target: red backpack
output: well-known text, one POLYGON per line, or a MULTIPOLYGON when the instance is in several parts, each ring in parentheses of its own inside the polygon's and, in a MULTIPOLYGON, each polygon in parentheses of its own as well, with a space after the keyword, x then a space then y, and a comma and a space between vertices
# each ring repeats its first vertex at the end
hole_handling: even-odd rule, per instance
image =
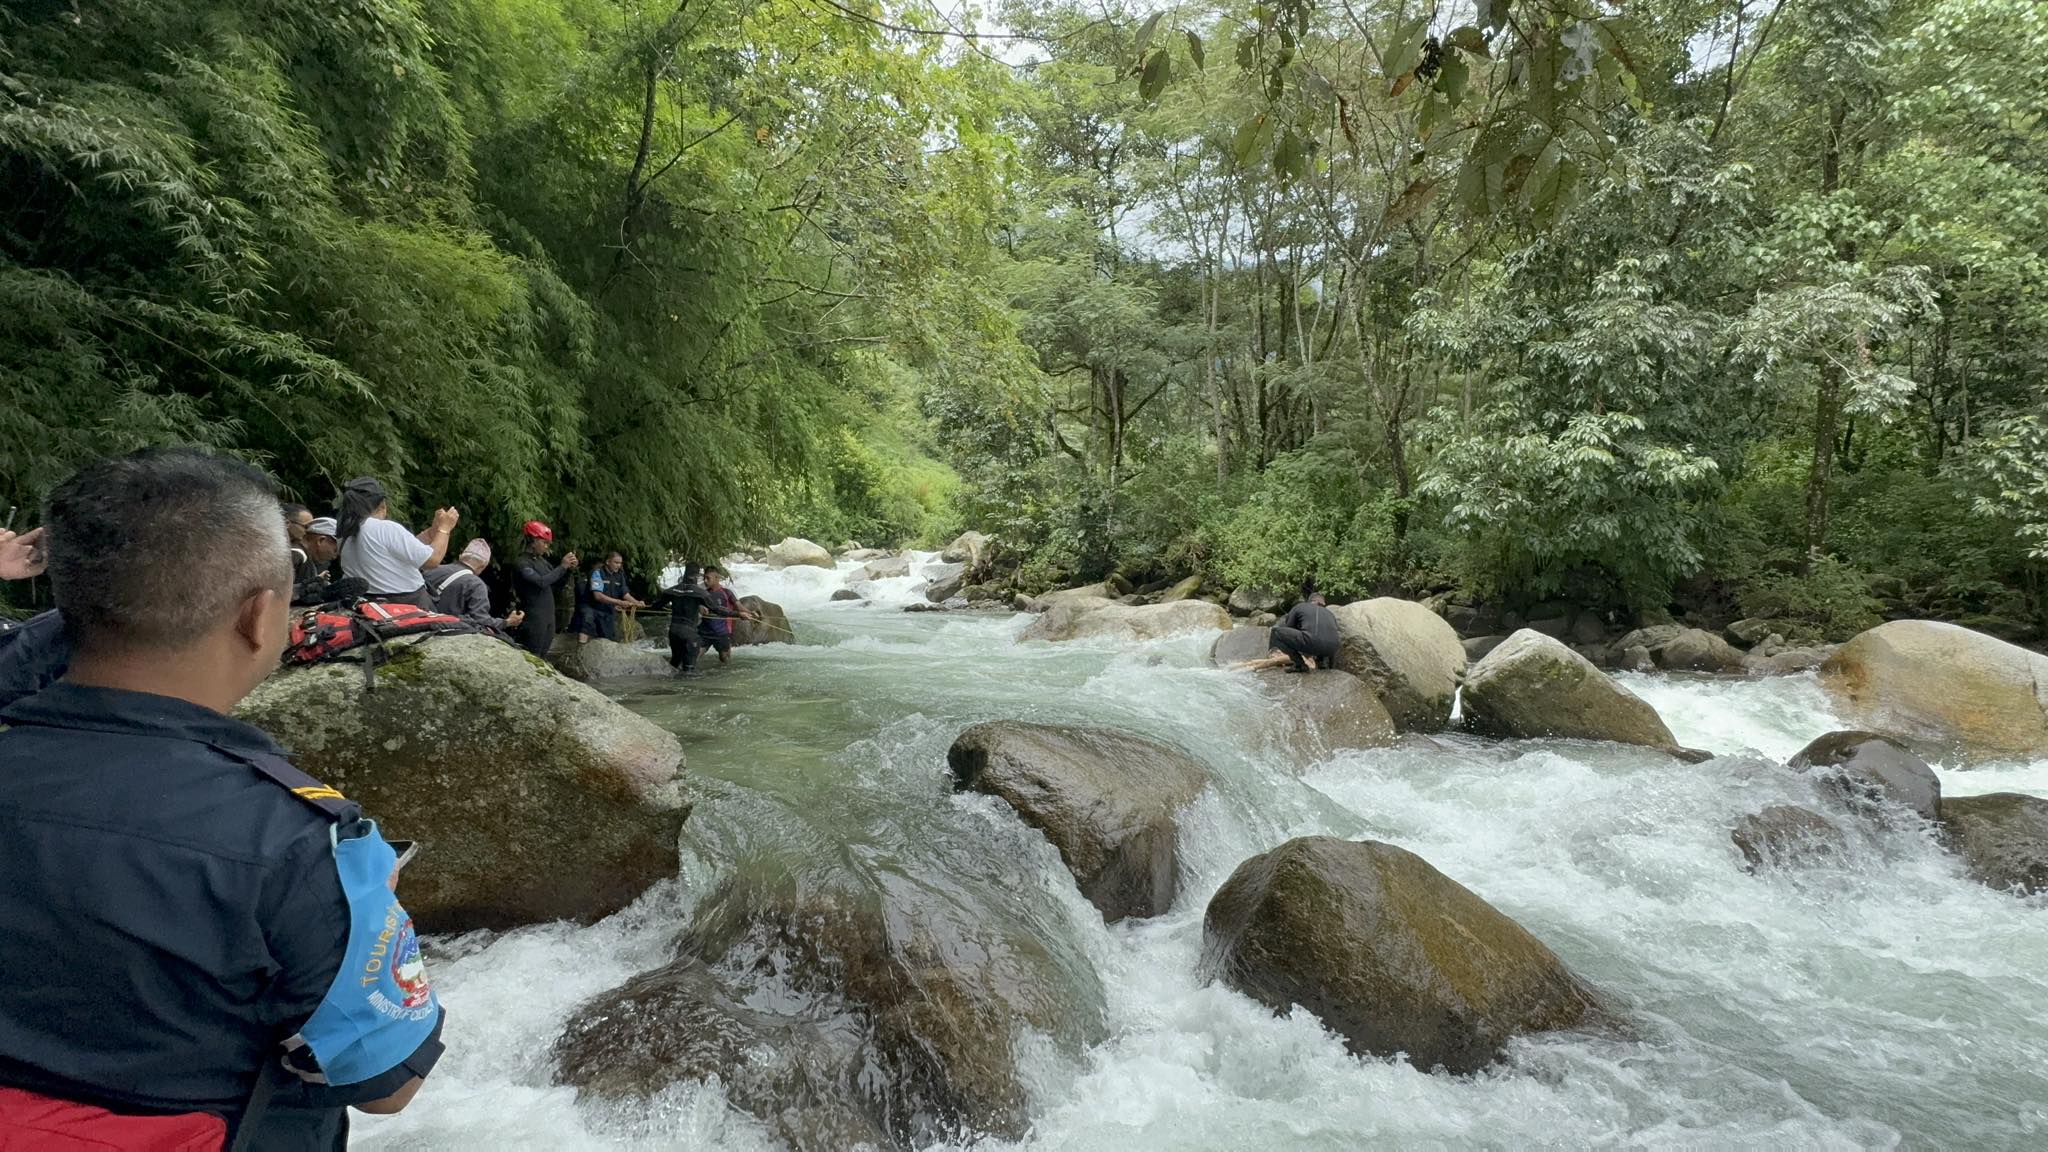
POLYGON ((420 608, 413 604, 362 600, 349 605, 326 605, 302 613, 294 622, 284 661, 289 664, 305 665, 335 659, 355 649, 375 645, 364 657, 366 686, 374 689, 376 668, 389 657, 385 642, 396 638, 427 635, 475 634, 486 631, 457 617, 420 608))

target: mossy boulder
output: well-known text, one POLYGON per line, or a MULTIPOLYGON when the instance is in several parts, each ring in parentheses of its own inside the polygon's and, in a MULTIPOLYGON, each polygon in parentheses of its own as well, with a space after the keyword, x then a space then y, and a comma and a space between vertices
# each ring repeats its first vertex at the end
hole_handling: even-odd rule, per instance
POLYGON ((1272 668, 1257 674, 1263 693, 1275 702, 1270 716, 1282 744, 1301 761, 1314 761, 1340 751, 1386 747, 1399 742, 1398 727, 1371 688, 1357 677, 1339 670, 1321 670, 1302 675, 1272 668))
POLYGON ((1486 734, 1519 738, 1556 737, 1602 740, 1675 751, 1678 743, 1652 706, 1609 678, 1589 661, 1557 640, 1525 628, 1504 641, 1467 673, 1464 689, 1465 710, 1474 729, 1486 734))
POLYGON ((1110 729, 998 722, 975 725, 960 733, 947 755, 957 789, 980 791, 1005 800, 1027 824, 1042 831, 1060 853, 1083 894, 1110 921, 1159 915, 1170 907, 1178 891, 1177 817, 1207 784, 1206 772, 1184 753, 1163 744, 1110 729))
POLYGON ((1958 625, 1926 620, 1898 620, 1863 632, 1845 644, 1821 666, 1821 683, 1844 718, 1859 727, 1891 736, 1931 757, 1971 763, 2005 760, 2032 760, 2048 754, 2048 657, 1958 625))
POLYGON ((1403 731, 1439 731, 1448 727, 1458 686, 1467 668, 1466 651, 1454 628, 1436 613, 1419 603, 1383 597, 1334 608, 1342 639, 1337 666, 1369 683, 1388 712, 1403 731))
POLYGON ((755 596, 739 597, 740 606, 760 617, 758 621, 736 619, 732 621, 732 642, 736 645, 749 645, 773 643, 794 643, 796 638, 785 610, 779 605, 755 596))
POLYGON ((1203 577, 1198 574, 1189 576, 1171 585, 1159 593, 1157 603, 1171 603, 1191 599, 1199 595, 1203 585, 1203 577))
POLYGON ((1787 763, 1794 770, 1819 772, 1845 800, 1858 807, 1877 801, 1891 802, 1929 821, 1939 818, 1940 781, 1928 764, 1897 741, 1875 733, 1851 730, 1829 733, 1813 740, 1787 763))
POLYGON ((804 875, 731 875, 700 904, 676 946, 676 963, 593 1000, 574 1016, 555 1046, 560 1080, 611 1098, 651 1095, 670 1083, 719 1075, 735 1105, 762 1118, 796 1148, 838 1149, 863 1138, 894 1148, 925 1147, 977 1132, 1014 1140, 1026 1132, 1027 1093, 1017 1071, 1018 1049, 1036 1034, 1073 1058, 1103 1035, 1100 987, 1045 943, 983 917, 964 917, 952 902, 911 882, 850 882, 844 874, 807 869, 804 875))
POLYGON ((2020 793, 1994 793, 1985 795, 1943 798, 1940 808, 1945 837, 1951 848, 1963 859, 1971 877, 1991 887, 2023 894, 2048 893, 2048 799, 2020 793))
POLYGON ((1498 910, 1412 853, 1382 842, 1306 837, 1289 841, 1240 865, 1211 901, 1206 912, 1204 970, 1279 1013, 1298 1005, 1311 1012, 1355 1052, 1375 1056, 1403 1055, 1419 1069, 1469 1073, 1492 1063, 1514 1036, 1607 1023, 1596 996, 1542 942, 1498 910))
POLYGON ((679 832, 689 810, 679 776, 684 756, 674 736, 510 644, 485 636, 447 636, 397 642, 373 689, 366 690, 361 663, 346 659, 281 671, 256 688, 237 712, 291 749, 298 766, 359 802, 391 838, 417 841, 422 851, 405 872, 404 901, 423 931, 448 932, 566 919, 589 921, 618 910, 654 881, 676 874, 679 832))
POLYGON ((1019 641, 1062 641, 1097 638, 1143 641, 1193 631, 1229 629, 1232 624, 1229 615, 1222 607, 1202 601, 1190 600, 1167 604, 1132 606, 1100 598, 1081 598, 1056 601, 1018 636, 1019 641))
POLYGON ((558 635, 548 656, 549 662, 565 675, 580 682, 589 683, 636 676, 668 676, 671 671, 666 653, 596 638, 580 644, 576 636, 567 633, 558 635))

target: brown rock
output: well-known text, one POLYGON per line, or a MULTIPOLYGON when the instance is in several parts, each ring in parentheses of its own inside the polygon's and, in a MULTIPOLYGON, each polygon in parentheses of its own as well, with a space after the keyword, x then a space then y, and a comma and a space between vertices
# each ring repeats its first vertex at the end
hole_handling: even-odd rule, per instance
POLYGON ((1829 733, 1814 740, 1790 760, 1787 766, 1799 771, 1814 770, 1822 772, 1846 798, 1852 801, 1891 801, 1928 820, 1939 819, 1940 780, 1926 762, 1899 743, 1879 734, 1852 730, 1829 733))
POLYGON ((1510 737, 1562 737, 1612 741, 1673 750, 1678 744, 1654 709, 1560 642, 1525 629, 1494 650, 1467 674, 1464 692, 1467 715, 1475 729, 1486 734, 1510 737))
POLYGON ((1338 666, 1371 684, 1385 708, 1403 730, 1438 731, 1448 727, 1458 685, 1466 670, 1466 652, 1453 627, 1423 605, 1393 598, 1378 598, 1333 609, 1342 633, 1338 666))
POLYGON ((1839 855, 1846 849, 1846 840, 1841 830, 1819 814, 1805 808, 1786 805, 1772 805, 1739 820, 1731 831, 1731 839, 1745 859, 1745 871, 1768 867, 1780 867, 1839 855))
POLYGON ((1821 682, 1843 716, 1859 726, 1889 735, 1930 756, 1973 762, 2034 759, 2048 753, 2048 657, 1955 625, 1926 620, 1898 620, 1867 631, 1848 642, 1821 666, 1821 682))
POLYGON ((2019 793, 1996 793, 1976 796, 1943 798, 1940 809, 1946 837, 1952 849, 1962 857, 1972 878, 1991 887, 2026 894, 2048 892, 2048 799, 2019 793))

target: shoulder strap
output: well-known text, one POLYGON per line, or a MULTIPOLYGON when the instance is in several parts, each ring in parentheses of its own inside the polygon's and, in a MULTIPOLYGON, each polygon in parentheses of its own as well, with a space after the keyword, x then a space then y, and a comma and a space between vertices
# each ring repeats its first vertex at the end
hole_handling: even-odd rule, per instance
POLYGON ((433 595, 438 598, 452 584, 466 576, 475 579, 480 579, 477 574, 465 566, 455 572, 451 573, 431 589, 433 595))
POLYGON ((359 807, 338 791, 305 773, 283 757, 271 754, 219 749, 255 768, 259 773, 335 820, 354 819, 360 812, 359 807))

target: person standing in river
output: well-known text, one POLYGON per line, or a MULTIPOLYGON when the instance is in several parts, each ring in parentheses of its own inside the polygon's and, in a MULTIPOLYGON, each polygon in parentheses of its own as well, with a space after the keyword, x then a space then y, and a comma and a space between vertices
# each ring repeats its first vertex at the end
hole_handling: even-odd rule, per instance
POLYGON ((1292 672, 1307 672, 1312 670, 1334 668, 1341 643, 1339 624, 1323 598, 1310 584, 1304 587, 1305 599, 1297 603, 1283 619, 1270 630, 1269 641, 1272 651, 1267 657, 1241 663, 1238 667, 1250 670, 1260 670, 1285 666, 1292 672))
POLYGON ((523 528, 524 550, 513 575, 515 594, 524 619, 513 634, 516 641, 532 654, 545 658, 552 645, 557 623, 555 589, 579 564, 575 552, 566 553, 558 565, 547 558, 552 547, 553 533, 545 523, 532 519, 523 528))
MULTIPOLYGON (((703 648, 715 650, 721 665, 730 663, 732 649, 732 617, 706 616, 700 624, 699 633, 703 648)), ((703 574, 706 590, 713 603, 734 613, 742 612, 741 606, 734 592, 724 583, 725 571, 715 566, 706 566, 703 574)))
POLYGON ((695 674, 704 642, 699 628, 705 617, 759 619, 743 609, 728 609, 699 583, 699 565, 687 564, 682 579, 676 586, 663 590, 657 597, 656 604, 668 603, 670 611, 668 636, 671 652, 670 666, 680 675, 695 674))

